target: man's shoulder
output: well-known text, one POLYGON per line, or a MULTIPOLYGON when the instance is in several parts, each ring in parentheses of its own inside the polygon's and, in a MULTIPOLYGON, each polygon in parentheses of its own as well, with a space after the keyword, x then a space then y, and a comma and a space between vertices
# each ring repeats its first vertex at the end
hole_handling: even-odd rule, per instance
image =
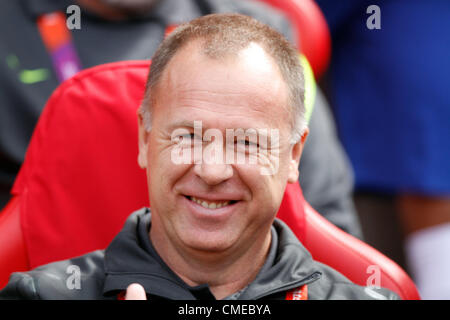
POLYGON ((17 272, 12 274, 6 287, 0 291, 0 299, 42 299, 46 300, 61 299, 70 299, 74 300, 79 299, 87 300, 92 299, 98 299, 102 296, 103 284, 105 275, 104 264, 104 250, 97 250, 75 258, 50 263, 27 272, 17 272))
POLYGON ((400 299, 398 295, 387 289, 379 287, 370 286, 363 286, 356 284, 334 269, 326 265, 316 261, 314 261, 318 269, 321 273, 320 281, 317 281, 311 284, 309 290, 310 299, 327 300, 396 300, 400 299))
POLYGON ((311 254, 295 235, 286 223, 279 219, 275 219, 274 226, 277 234, 278 244, 276 277, 281 280, 286 279, 297 279, 302 285, 307 283, 308 291, 308 299, 315 300, 382 300, 399 299, 396 294, 387 289, 361 286, 354 283, 344 275, 335 269, 316 260, 314 260, 311 254), (308 276, 309 280, 305 283, 305 275, 318 275, 314 277, 308 276))

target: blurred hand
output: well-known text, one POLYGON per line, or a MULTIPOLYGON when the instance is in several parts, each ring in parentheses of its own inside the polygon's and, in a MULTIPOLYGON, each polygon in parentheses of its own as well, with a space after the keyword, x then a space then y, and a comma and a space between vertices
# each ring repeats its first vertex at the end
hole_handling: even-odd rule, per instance
POLYGON ((147 300, 146 293, 144 289, 141 285, 137 283, 132 283, 134 284, 130 284, 127 288, 125 296, 125 300, 147 300))

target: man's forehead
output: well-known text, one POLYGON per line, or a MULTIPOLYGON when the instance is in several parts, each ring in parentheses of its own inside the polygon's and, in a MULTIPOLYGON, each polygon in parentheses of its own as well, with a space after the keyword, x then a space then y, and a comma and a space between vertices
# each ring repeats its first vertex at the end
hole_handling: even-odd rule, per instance
POLYGON ((251 42, 243 48, 228 48, 225 42, 222 47, 216 48, 205 44, 205 40, 199 39, 193 39, 178 49, 167 65, 166 70, 178 70, 184 66, 195 67, 199 64, 215 63, 229 66, 238 65, 243 65, 260 72, 273 72, 281 74, 275 60, 266 51, 261 44, 255 42, 251 42), (195 65, 191 63, 196 62, 195 65))
POLYGON ((166 125, 174 129, 174 123, 184 119, 192 124, 185 123, 184 127, 192 127, 193 120, 204 120, 204 128, 279 128, 291 126, 288 92, 287 87, 275 62, 259 45, 251 44, 233 56, 211 58, 204 54, 200 42, 193 42, 185 46, 172 58, 162 76, 159 84, 152 95, 152 101, 154 116, 159 112, 166 125))
POLYGON ((237 100, 245 98, 253 100, 255 105, 287 104, 288 89, 275 62, 264 50, 260 45, 253 43, 241 50, 234 56, 211 58, 204 54, 200 42, 194 41, 184 47, 172 58, 163 74, 160 82, 162 90, 158 90, 161 95, 157 98, 165 98, 182 97, 188 99, 195 95, 203 95, 215 100, 226 99, 237 100))

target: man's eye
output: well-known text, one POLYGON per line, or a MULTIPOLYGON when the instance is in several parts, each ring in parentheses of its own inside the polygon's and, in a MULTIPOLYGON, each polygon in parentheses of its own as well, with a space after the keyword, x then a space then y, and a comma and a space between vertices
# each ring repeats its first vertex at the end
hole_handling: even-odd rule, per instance
POLYGON ((195 141, 202 141, 201 138, 193 133, 188 133, 184 134, 181 134, 177 136, 177 139, 178 143, 187 144, 185 143, 191 144, 195 141))
POLYGON ((184 134, 179 136, 183 139, 192 139, 194 138, 194 134, 192 133, 188 133, 190 134, 184 134))
POLYGON ((179 136, 181 139, 182 140, 193 140, 199 138, 193 133, 186 133, 188 134, 184 134, 179 136))
POLYGON ((236 143, 240 145, 246 146, 246 147, 250 146, 254 146, 257 147, 258 145, 258 144, 249 140, 237 140, 236 143))

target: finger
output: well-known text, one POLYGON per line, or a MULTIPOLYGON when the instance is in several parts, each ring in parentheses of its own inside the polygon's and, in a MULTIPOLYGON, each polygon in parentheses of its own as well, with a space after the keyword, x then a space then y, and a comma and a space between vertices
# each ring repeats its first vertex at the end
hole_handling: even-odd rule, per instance
POLYGON ((134 284, 130 284, 127 288, 125 296, 125 300, 147 300, 146 293, 144 289, 141 285, 137 283, 132 283, 134 284))

